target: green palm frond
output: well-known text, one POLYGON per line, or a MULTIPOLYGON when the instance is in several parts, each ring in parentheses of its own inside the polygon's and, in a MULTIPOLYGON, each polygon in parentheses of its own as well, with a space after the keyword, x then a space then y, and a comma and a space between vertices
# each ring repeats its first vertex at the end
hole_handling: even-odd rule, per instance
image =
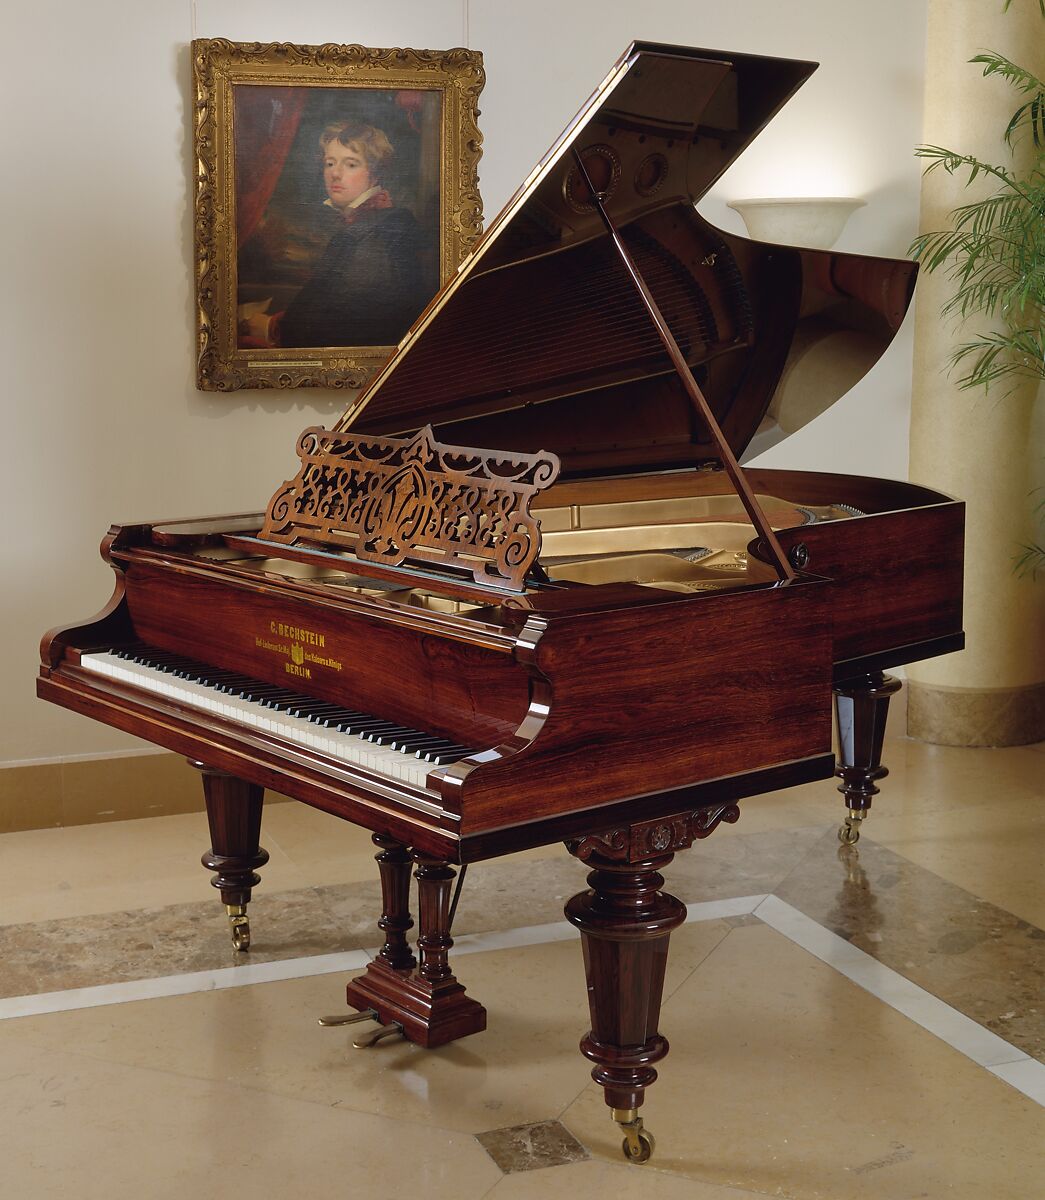
MULTIPOLYGON (((1018 134, 1025 128, 1030 132, 1035 145, 1042 145, 1045 141, 1045 82, 1038 76, 1001 55, 985 52, 972 58, 969 62, 983 66, 983 76, 999 75, 1022 93, 1031 93, 1031 98, 1019 107, 1010 119, 1004 134, 1005 140, 1011 145, 1018 134)), ((1045 0, 1038 0, 1044 16, 1045 14, 1045 0)))
MULTIPOLYGON (((1004 379, 1013 387, 1019 377, 1045 378, 1045 360, 1042 353, 1042 327, 1045 323, 1045 153, 1040 153, 1029 167, 1019 171, 1011 165, 998 164, 931 144, 917 148, 916 154, 927 161, 926 174, 936 170, 965 174, 967 185, 980 178, 994 181, 994 190, 983 198, 958 207, 949 214, 949 228, 923 233, 912 242, 909 252, 930 272, 943 271, 956 287, 942 310, 943 315, 963 321, 977 314, 1001 323, 1005 330, 984 335, 957 348, 951 362, 962 370, 960 387, 988 386, 1004 379)), ((1038 78, 999 55, 980 55, 975 61, 984 64, 984 74, 1000 74, 1022 92, 1043 87, 1038 78)))
POLYGON ((960 387, 988 387, 1002 379, 1010 379, 1013 383, 1020 378, 1045 378, 1045 335, 1039 325, 1006 331, 1005 333, 987 333, 972 341, 960 345, 951 358, 956 367, 966 368, 959 380, 960 387))
MULTIPOLYGON (((1039 573, 1045 573, 1045 541, 1021 544, 1020 551, 1014 558, 1014 565, 1017 574, 1036 580, 1039 573)), ((1039 525, 1045 526, 1045 498, 1036 505, 1036 514, 1039 525)))
MULTIPOLYGON (((1045 81, 999 54, 983 53, 972 59, 985 76, 999 76, 1025 98, 1012 115, 1004 131, 1004 143, 1013 151, 1018 138, 1028 135, 1036 152, 1029 164, 1018 157, 1002 165, 932 144, 916 148, 915 154, 926 161, 925 174, 941 170, 951 175, 964 175, 966 187, 978 179, 990 193, 951 211, 947 228, 923 233, 912 242, 909 252, 929 272, 942 271, 955 287, 941 314, 960 322, 976 317, 984 318, 995 327, 959 345, 950 358, 960 387, 1013 390, 1021 379, 1045 380, 1045 81)), ((1013 561, 1017 573, 1034 578, 1045 571, 1045 499, 1036 506, 1037 540, 1021 545, 1013 561)), ((1045 18, 1045 0, 1038 0, 1040 11, 1045 18)))
POLYGON ((1036 581, 1040 571, 1045 574, 1045 545, 1037 543, 1030 543, 1021 545, 1019 554, 1015 557, 1014 562, 1016 573, 1023 576, 1029 576, 1036 581))

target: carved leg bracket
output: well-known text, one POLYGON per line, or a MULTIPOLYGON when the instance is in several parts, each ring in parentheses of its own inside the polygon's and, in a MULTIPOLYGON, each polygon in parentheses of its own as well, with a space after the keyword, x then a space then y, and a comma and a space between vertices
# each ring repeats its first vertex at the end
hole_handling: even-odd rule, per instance
POLYGON ((834 689, 839 739, 839 753, 835 774, 842 781, 838 789, 845 797, 848 815, 839 830, 839 840, 846 845, 853 845, 859 840, 861 824, 869 813, 873 797, 880 792, 875 783, 889 773, 880 763, 890 698, 902 687, 899 679, 878 672, 840 683, 834 689))
POLYGON ((201 771, 211 838, 211 847, 201 858, 203 865, 215 874, 211 885, 219 890, 229 918, 233 946, 240 951, 248 950, 250 943, 250 927, 246 909, 252 894, 251 889, 261 881, 256 869, 267 864, 270 855, 259 846, 264 789, 202 763, 190 760, 190 765, 201 771))

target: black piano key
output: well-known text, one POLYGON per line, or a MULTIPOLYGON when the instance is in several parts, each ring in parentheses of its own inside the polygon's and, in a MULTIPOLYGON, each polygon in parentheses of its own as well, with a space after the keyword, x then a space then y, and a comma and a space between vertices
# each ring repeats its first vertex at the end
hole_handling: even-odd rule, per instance
POLYGON ((332 706, 329 702, 313 698, 305 702, 297 702, 289 706, 286 710, 289 716, 307 719, 314 713, 329 710, 332 706))
POLYGON ((336 729, 343 723, 368 719, 368 715, 359 711, 340 708, 328 714, 317 715, 314 721, 317 725, 328 728, 336 729))
POLYGON ((381 730, 386 724, 382 719, 365 714, 347 718, 345 721, 339 723, 337 727, 340 731, 348 733, 360 733, 381 730))
POLYGON ((328 702, 310 711, 307 715, 307 719, 312 723, 318 724, 322 718, 345 711, 340 706, 328 702))
POLYGON ((360 735, 365 732, 381 728, 385 723, 377 718, 353 718, 339 723, 336 727, 337 731, 353 735, 360 735))
POLYGON ((256 684, 244 688, 240 695, 243 699, 257 704, 261 704, 263 700, 272 698, 278 694, 281 689, 271 688, 267 688, 261 685, 256 684))
POLYGON ((439 749, 448 747, 450 743, 445 740, 435 736, 414 731, 396 738, 392 744, 392 748, 411 754, 420 749, 439 749))
POLYGON ((291 707, 308 702, 309 697, 296 693, 286 692, 281 695, 273 697, 265 703, 265 707, 268 707, 278 711, 287 712, 291 707))
POLYGON ((414 756, 435 766, 448 765, 470 756, 477 751, 473 749, 457 746, 452 746, 430 751, 417 751, 414 756))
POLYGON ((386 741, 398 736, 405 736, 412 731, 408 728, 385 719, 379 719, 380 724, 367 732, 367 739, 373 741, 382 740, 377 744, 382 744, 386 741))

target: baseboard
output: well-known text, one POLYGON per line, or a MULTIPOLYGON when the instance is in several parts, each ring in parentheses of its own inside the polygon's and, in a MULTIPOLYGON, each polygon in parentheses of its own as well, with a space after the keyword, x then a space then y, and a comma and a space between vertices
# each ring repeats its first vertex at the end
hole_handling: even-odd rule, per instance
MULTIPOLYGON (((201 811, 205 810, 200 775, 179 755, 163 752, 156 754, 12 766, 0 770, 0 833, 88 824, 201 811)), ((274 794, 266 800, 284 799, 274 794)))
POLYGON ((908 729, 911 736, 935 744, 969 747, 1000 747, 1026 745, 1045 739, 1045 683, 1023 687, 982 689, 936 686, 912 682, 909 686, 909 710, 908 729))

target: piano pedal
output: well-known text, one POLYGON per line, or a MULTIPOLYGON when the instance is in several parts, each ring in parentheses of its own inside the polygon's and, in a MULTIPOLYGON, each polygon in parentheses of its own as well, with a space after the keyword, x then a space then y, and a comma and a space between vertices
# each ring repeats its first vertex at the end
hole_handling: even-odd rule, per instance
POLYGON ((845 846, 855 845, 860 839, 860 825, 865 819, 867 815, 867 810, 848 808, 846 817, 838 832, 838 839, 845 846))
MULTIPOLYGON (((405 1037, 403 1026, 397 1022, 392 1022, 361 1034, 353 1042, 354 1048, 368 1048, 394 1036, 405 1037)), ((372 1009, 366 1009, 359 1012, 333 1015, 319 1018, 318 1023, 325 1027, 337 1027, 359 1023, 365 1021, 378 1021, 378 1013, 372 1009)))
POLYGON ((226 909, 228 916, 233 945, 235 950, 241 952, 247 951, 250 946, 250 924, 245 905, 226 904, 226 909))
POLYGON ((643 1119, 638 1114, 636 1109, 619 1109, 613 1108, 612 1113, 613 1118, 625 1134, 622 1145, 624 1156, 630 1162, 641 1164, 647 1162, 655 1149, 655 1139, 643 1126, 643 1119))
POLYGON ((367 1009, 359 1012, 339 1014, 317 1018, 320 1026, 327 1027, 336 1027, 353 1024, 368 1020, 377 1020, 378 1016, 375 1010, 367 1009))
POLYGON ((401 1039, 405 1039, 405 1032, 403 1026, 397 1022, 393 1022, 362 1034, 357 1038, 353 1040, 353 1046, 360 1049, 373 1047, 382 1041, 395 1037, 401 1039))

